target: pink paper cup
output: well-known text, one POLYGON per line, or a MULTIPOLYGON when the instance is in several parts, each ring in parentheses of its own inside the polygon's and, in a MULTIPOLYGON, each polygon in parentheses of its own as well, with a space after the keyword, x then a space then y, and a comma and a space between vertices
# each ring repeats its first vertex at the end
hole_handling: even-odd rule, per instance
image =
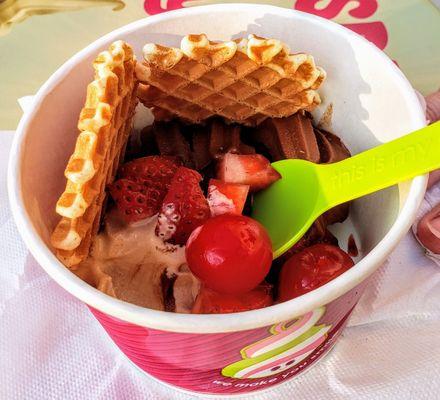
POLYGON ((133 45, 140 60, 142 47, 147 41, 177 46, 186 33, 206 33, 210 38, 224 40, 253 33, 261 36, 279 38, 286 42, 294 52, 303 51, 314 55, 316 62, 327 71, 328 77, 321 91, 323 103, 315 113, 316 121, 325 113, 324 126, 340 136, 354 154, 417 129, 425 125, 423 111, 411 86, 396 65, 373 45, 354 33, 334 23, 311 15, 270 6, 242 4, 227 4, 184 9, 140 20, 102 37, 74 56, 49 78, 37 94, 32 110, 24 115, 19 125, 11 153, 8 175, 8 187, 12 211, 21 234, 31 252, 45 270, 64 288, 87 305, 121 351, 139 368, 160 381, 177 388, 203 394, 243 394, 268 388, 290 379, 314 365, 336 342, 361 295, 370 275, 377 269, 409 228, 424 194, 427 178, 423 176, 356 201, 352 207, 350 220, 334 229, 343 247, 349 234, 354 232, 362 254, 354 267, 336 279, 314 291, 287 302, 263 309, 241 313, 221 315, 189 315, 168 313, 142 308, 107 296, 82 281, 56 259, 49 244, 49 237, 57 218, 54 212, 56 201, 65 183, 63 171, 77 136, 76 122, 85 96, 86 86, 92 77, 91 63, 98 52, 106 48, 113 40, 122 39, 133 45))

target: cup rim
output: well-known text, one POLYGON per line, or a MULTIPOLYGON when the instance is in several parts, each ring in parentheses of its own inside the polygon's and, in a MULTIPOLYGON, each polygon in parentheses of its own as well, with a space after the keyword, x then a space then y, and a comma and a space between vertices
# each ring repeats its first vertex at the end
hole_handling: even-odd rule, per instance
POLYGON ((392 226, 379 243, 352 268, 327 284, 313 291, 292 300, 261 309, 231 314, 181 314, 149 309, 119 300, 103 293, 83 281, 61 263, 45 244, 36 231, 25 208, 22 196, 21 173, 22 156, 32 119, 41 106, 41 101, 51 89, 81 61, 108 41, 115 40, 120 36, 151 24, 188 15, 227 11, 234 7, 238 12, 258 8, 265 11, 285 16, 289 14, 335 31, 340 35, 362 41, 382 58, 384 67, 390 69, 411 104, 413 129, 415 130, 427 125, 423 110, 411 85, 397 66, 378 48, 361 36, 336 23, 317 16, 298 11, 269 5, 228 3, 185 8, 143 18, 113 31, 99 38, 69 59, 44 83, 35 96, 33 109, 23 114, 15 134, 9 158, 7 182, 10 205, 18 230, 32 255, 45 270, 56 282, 73 295, 90 306, 113 317, 141 326, 168 331, 187 333, 217 333, 247 330, 269 325, 300 316, 313 309, 329 303, 358 285, 377 269, 409 229, 424 195, 427 183, 427 175, 419 176, 412 180, 406 201, 392 226))

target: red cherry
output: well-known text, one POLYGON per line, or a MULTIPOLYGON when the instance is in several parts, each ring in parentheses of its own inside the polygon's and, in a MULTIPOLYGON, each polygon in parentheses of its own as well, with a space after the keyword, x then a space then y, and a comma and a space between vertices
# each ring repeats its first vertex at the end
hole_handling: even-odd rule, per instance
POLYGON ((307 248, 288 259, 282 267, 279 279, 278 299, 280 302, 289 300, 311 291, 327 283, 352 267, 354 263, 350 256, 338 247, 325 244, 317 244, 307 248))
POLYGON ((257 221, 244 216, 224 214, 210 219, 192 233, 186 244, 186 258, 190 269, 206 286, 220 293, 231 294, 245 293, 255 288, 262 282, 269 271, 272 260, 272 248, 270 239, 266 231, 257 221))
POLYGON ((195 314, 200 314, 229 313, 240 312, 262 308, 270 306, 273 304, 272 291, 272 286, 264 282, 252 290, 246 293, 238 295, 232 295, 220 294, 208 288, 204 288, 202 287, 196 299, 191 312, 195 314))

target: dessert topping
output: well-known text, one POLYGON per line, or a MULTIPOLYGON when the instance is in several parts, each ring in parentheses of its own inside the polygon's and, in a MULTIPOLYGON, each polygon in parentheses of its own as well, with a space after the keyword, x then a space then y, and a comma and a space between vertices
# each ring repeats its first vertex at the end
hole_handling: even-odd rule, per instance
POLYGON ((188 265, 192 272, 196 276, 208 287, 220 293, 229 294, 243 294, 257 287, 264 279, 269 271, 272 261, 272 248, 270 238, 261 224, 251 218, 243 216, 224 214, 210 219, 192 233, 186 244, 186 257, 188 265))
POLYGON ((193 230, 203 224, 206 220, 210 218, 210 210, 199 184, 202 178, 200 174, 194 170, 184 167, 179 167, 171 181, 169 189, 163 201, 156 229, 156 234, 164 240, 175 244, 184 245, 193 230))
POLYGON ((241 215, 246 201, 249 190, 249 185, 245 185, 234 183, 227 183, 212 178, 209 183, 207 200, 211 211, 211 215, 215 216, 223 214, 234 214, 241 215))
POLYGON ((163 156, 151 156, 137 159, 127 163, 120 168, 119 174, 120 178, 109 186, 109 191, 124 219, 130 223, 145 219, 152 216, 158 212, 169 187, 172 177, 181 163, 177 157, 163 156))
POLYGON ((282 267, 279 279, 278 301, 283 302, 305 294, 329 282, 343 273, 352 267, 354 263, 350 256, 338 247, 326 244, 316 244, 292 256, 282 267))
POLYGON ((272 291, 272 286, 266 283, 263 283, 247 293, 239 295, 230 295, 220 294, 210 289, 205 287, 200 290, 192 309, 192 313, 197 314, 229 313, 246 311, 266 307, 273 304, 272 291))
POLYGON ((224 155, 218 166, 217 177, 224 182, 244 184, 245 185, 250 185, 250 192, 255 191, 262 190, 281 178, 281 176, 271 165, 269 161, 263 156, 259 154, 245 155, 241 155, 228 153, 224 155))

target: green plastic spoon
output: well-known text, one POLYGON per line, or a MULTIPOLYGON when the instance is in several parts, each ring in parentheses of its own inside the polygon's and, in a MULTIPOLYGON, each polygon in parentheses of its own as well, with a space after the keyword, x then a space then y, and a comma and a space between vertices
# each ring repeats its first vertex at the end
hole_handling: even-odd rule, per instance
POLYGON ((275 258, 284 253, 300 239, 318 217, 326 211, 340 204, 380 190, 425 173, 440 168, 440 121, 427 127, 334 164, 315 164, 304 160, 294 159, 283 160, 271 164, 281 174, 282 178, 256 196, 254 200, 252 217, 259 221, 267 230, 272 241, 275 258))

